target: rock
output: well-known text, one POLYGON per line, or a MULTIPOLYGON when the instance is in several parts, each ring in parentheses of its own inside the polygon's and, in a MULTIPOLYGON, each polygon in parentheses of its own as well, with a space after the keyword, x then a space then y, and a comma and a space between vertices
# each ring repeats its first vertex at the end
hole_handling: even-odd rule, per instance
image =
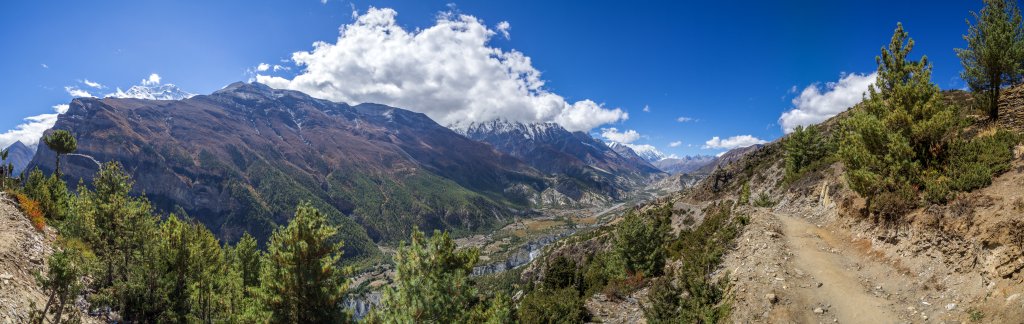
POLYGON ((823 283, 821 282, 819 282, 815 285, 820 288, 821 287, 823 286, 823 283))
POLYGON ((816 314, 824 314, 825 310, 823 308, 819 307, 817 308, 816 308, 812 311, 816 314))
POLYGON ((1019 299, 1020 295, 1019 293, 1011 295, 1010 296, 1006 298, 1006 303, 1010 303, 1018 299, 1019 299))
POLYGON ((947 311, 951 311, 955 309, 957 305, 954 303, 949 303, 951 304, 947 304, 945 308, 946 308, 947 311))
POLYGON ((774 304, 778 302, 778 298, 776 294, 772 293, 768 293, 770 294, 766 294, 765 297, 769 302, 769 303, 774 304))

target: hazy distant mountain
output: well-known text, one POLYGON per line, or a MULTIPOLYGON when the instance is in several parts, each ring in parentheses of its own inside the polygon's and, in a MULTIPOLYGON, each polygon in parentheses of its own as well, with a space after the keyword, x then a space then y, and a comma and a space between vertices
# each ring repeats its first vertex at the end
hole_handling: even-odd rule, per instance
POLYGON ((24 171, 31 161, 35 153, 35 149, 23 144, 21 141, 17 141, 6 148, 9 150, 7 162, 13 164, 14 170, 14 174, 17 175, 24 171))
POLYGON ((691 173, 709 164, 714 163, 717 157, 706 155, 698 155, 696 156, 672 157, 659 160, 651 163, 656 167, 663 171, 673 174, 678 173, 691 173))
MULTIPOLYGON (((315 99, 300 92, 273 89, 261 84, 236 83, 210 95, 200 95, 177 101, 105 98, 80 98, 73 100, 67 113, 60 116, 54 129, 70 129, 78 138, 78 153, 103 161, 120 161, 136 179, 136 192, 145 192, 158 208, 168 212, 180 208, 230 242, 246 231, 264 240, 276 225, 287 222, 299 202, 309 200, 341 227, 347 256, 359 256, 377 252, 371 240, 392 242, 406 238, 414 224, 427 232, 437 229, 480 230, 504 225, 549 187, 542 174, 518 159, 460 135, 419 113, 377 104, 350 105, 315 99)), ((63 166, 67 179, 91 179, 98 167, 90 158, 66 158, 63 166)), ((43 147, 31 164, 52 170, 53 152, 43 147)))
POLYGON ((662 173, 644 160, 639 161, 623 156, 603 143, 582 132, 571 132, 554 123, 525 123, 500 120, 471 124, 465 127, 455 127, 457 131, 472 139, 491 144, 495 149, 518 158, 546 174, 559 180, 557 185, 561 192, 576 200, 581 199, 586 191, 598 193, 612 199, 618 199, 626 191, 632 187, 646 182, 651 175, 662 173))

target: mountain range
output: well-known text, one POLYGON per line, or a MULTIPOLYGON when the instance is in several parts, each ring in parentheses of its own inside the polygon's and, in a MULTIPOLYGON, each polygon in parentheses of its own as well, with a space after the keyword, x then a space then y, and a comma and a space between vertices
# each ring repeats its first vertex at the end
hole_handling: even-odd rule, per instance
MULTIPOLYGON (((469 126, 457 132, 438 124, 423 114, 377 104, 350 105, 317 99, 296 91, 274 89, 258 83, 234 83, 212 94, 182 97, 108 98, 79 98, 72 100, 68 112, 60 116, 53 129, 71 130, 78 139, 78 154, 65 157, 61 169, 69 183, 92 179, 100 161, 118 161, 135 177, 137 193, 146 195, 159 210, 191 216, 230 243, 247 231, 264 242, 275 226, 288 221, 296 204, 307 199, 341 227, 347 255, 355 258, 378 254, 375 242, 394 242, 407 237, 414 225, 425 231, 443 229, 458 232, 474 232, 504 225, 515 216, 529 215, 534 207, 600 203, 619 199, 631 188, 664 174, 641 157, 623 155, 583 132, 569 132, 556 124, 528 124, 499 121, 469 126)), ((52 172, 54 153, 42 146, 29 166, 52 172)))

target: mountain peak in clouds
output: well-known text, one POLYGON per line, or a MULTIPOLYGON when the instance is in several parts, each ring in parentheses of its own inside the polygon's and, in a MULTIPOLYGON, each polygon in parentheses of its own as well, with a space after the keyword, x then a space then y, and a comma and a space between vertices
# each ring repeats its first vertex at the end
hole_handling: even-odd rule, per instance
POLYGON ((183 90, 173 84, 161 84, 157 82, 155 83, 146 83, 130 87, 127 91, 122 91, 119 87, 115 93, 108 94, 107 97, 122 98, 130 98, 152 100, 180 100, 193 97, 195 94, 183 90))

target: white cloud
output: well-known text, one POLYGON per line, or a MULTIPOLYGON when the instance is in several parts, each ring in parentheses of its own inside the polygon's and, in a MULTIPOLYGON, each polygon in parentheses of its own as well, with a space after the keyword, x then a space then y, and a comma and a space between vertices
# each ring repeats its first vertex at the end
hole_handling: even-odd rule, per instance
POLYGON ((161 78, 158 74, 154 73, 152 73, 147 79, 143 79, 141 82, 142 85, 147 86, 152 86, 159 85, 161 82, 161 78))
POLYGON ((694 121, 694 119, 690 117, 681 116, 676 119, 679 122, 687 122, 694 121))
POLYGON ((645 105, 643 109, 641 110, 644 112, 650 112, 650 110, 649 105, 645 105))
POLYGON ((280 65, 275 64, 272 69, 276 72, 282 70, 290 70, 290 67, 288 67, 280 65))
POLYGON ((729 151, 724 151, 722 152, 721 152, 715 155, 716 157, 720 157, 727 153, 729 151))
POLYGON ((340 35, 334 43, 315 42, 311 51, 294 53, 291 60, 304 69, 293 79, 257 74, 256 80, 271 87, 298 90, 319 98, 354 104, 368 102, 379 103, 422 112, 444 125, 460 126, 502 118, 510 121, 533 122, 556 122, 571 131, 586 131, 602 125, 628 119, 628 114, 619 108, 609 109, 590 100, 582 100, 571 103, 546 88, 540 72, 532 66, 531 58, 520 52, 491 47, 487 44, 497 32, 488 28, 477 17, 450 13, 439 15, 435 25, 424 29, 406 30, 396 22, 397 12, 391 9, 370 8, 367 12, 356 17, 355 22, 340 27, 340 35))
POLYGON ((611 127, 613 128, 603 128, 602 131, 601 136, 606 139, 610 141, 625 144, 629 144, 639 139, 642 136, 634 130, 627 130, 623 132, 619 132, 617 128, 611 127))
POLYGON ((270 65, 266 63, 259 63, 256 69, 261 72, 264 71, 268 71, 266 70, 270 69, 270 65))
POLYGON ((47 69, 50 67, 47 64, 43 63, 40 64, 42 68, 47 69))
POLYGON ((496 29, 503 35, 505 39, 510 39, 510 35, 509 31, 511 27, 509 22, 505 21, 501 21, 496 25, 496 29))
POLYGON ((792 100, 793 108, 780 116, 779 123, 785 133, 790 133, 798 126, 805 126, 821 122, 838 114, 861 102, 870 85, 874 83, 877 77, 877 72, 869 74, 850 74, 842 75, 838 82, 830 82, 825 85, 825 93, 818 84, 813 84, 805 88, 797 97, 792 100))
POLYGON ((92 94, 87 91, 74 86, 68 86, 64 87, 65 91, 71 96, 76 98, 81 97, 94 97, 92 94))
POLYGON ((682 142, 680 141, 674 141, 669 144, 670 147, 677 147, 682 145, 682 142))
POLYGON ((69 107, 67 104, 52 106, 55 113, 38 115, 25 118, 23 123, 16 126, 15 129, 0 134, 0 149, 5 148, 18 141, 20 141, 24 144, 31 147, 37 145, 44 132, 53 127, 57 120, 59 114, 66 113, 69 107))
POLYGON ((82 83, 92 88, 101 89, 105 87, 101 84, 100 83, 91 81, 87 79, 86 79, 82 81, 82 83))
POLYGON ((730 149, 751 146, 751 145, 767 143, 766 141, 759 139, 750 135, 740 135, 734 136, 722 140, 720 137, 716 136, 708 140, 703 147, 705 149, 730 149))

